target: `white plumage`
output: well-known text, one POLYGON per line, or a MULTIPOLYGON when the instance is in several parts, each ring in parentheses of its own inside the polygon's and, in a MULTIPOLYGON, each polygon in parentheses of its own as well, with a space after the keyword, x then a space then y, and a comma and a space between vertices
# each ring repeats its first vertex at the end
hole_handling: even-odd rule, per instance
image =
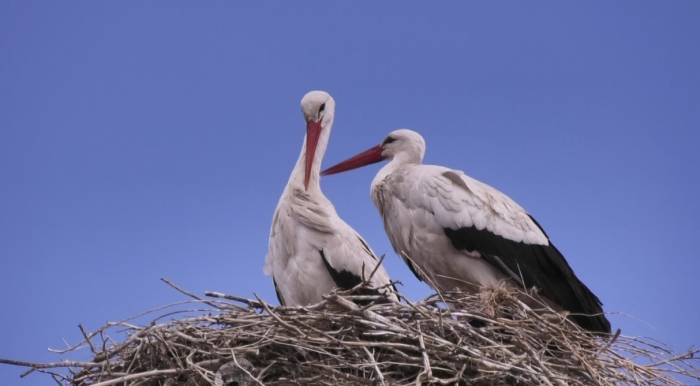
MULTIPOLYGON (((353 286, 363 279, 367 279, 380 261, 359 234, 338 216, 334 207, 321 191, 319 181, 320 166, 329 140, 334 116, 335 101, 327 92, 313 91, 306 94, 301 102, 302 111, 307 122, 307 135, 298 160, 292 172, 275 211, 270 231, 269 246, 264 269, 265 273, 272 276, 280 302, 289 306, 312 304, 322 300, 322 296, 336 288, 353 286)), ((385 287, 395 300, 389 277, 383 267, 379 265, 370 282, 374 287, 385 287)))
MULTIPOLYGON (((493 287, 503 283, 517 286, 536 287, 544 297, 557 307, 581 314, 601 314, 602 310, 600 301, 575 275, 562 255, 551 243, 547 235, 525 210, 502 192, 459 171, 440 166, 422 164, 425 151, 425 142, 419 134, 410 130, 402 129, 392 132, 381 144, 326 170, 323 174, 333 174, 386 159, 391 160, 377 174, 371 185, 371 196, 382 217, 386 232, 396 252, 403 257, 418 277, 441 290, 448 290, 457 287, 475 291, 483 287, 493 287)), ((574 320, 586 328, 596 331, 609 331, 610 325, 603 315, 592 318, 573 316, 574 320)))

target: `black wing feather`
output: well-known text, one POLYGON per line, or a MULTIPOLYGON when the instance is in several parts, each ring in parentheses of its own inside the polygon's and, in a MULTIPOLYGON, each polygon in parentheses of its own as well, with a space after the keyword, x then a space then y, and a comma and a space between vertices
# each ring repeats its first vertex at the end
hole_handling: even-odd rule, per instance
POLYGON ((528 288, 536 287, 540 294, 562 308, 571 312, 570 318, 586 330, 597 332, 610 332, 610 324, 603 313, 601 301, 577 277, 563 256, 551 242, 547 245, 539 245, 513 241, 495 234, 485 229, 479 230, 472 226, 455 229, 445 228, 444 232, 456 249, 479 252, 484 259, 498 268, 518 283, 523 284, 528 288))
POLYGON ((282 296, 277 283, 273 275, 273 283, 276 294, 277 297, 280 304, 280 305, 285 306, 286 304, 282 296))
MULTIPOLYGON (((363 282, 363 278, 350 271, 344 270, 336 270, 328 261, 323 250, 319 250, 320 255, 329 274, 338 288, 345 290, 351 289, 357 286, 363 282)), ((355 293, 358 295, 374 295, 381 294, 381 292, 372 288, 361 288, 355 293)), ((371 303, 371 300, 355 300, 356 304, 363 306, 371 303)), ((395 292, 398 293, 395 286, 392 285, 395 292)), ((379 302, 383 302, 383 300, 379 300, 379 302)))
POLYGON ((325 266, 336 285, 338 287, 345 290, 353 288, 358 285, 362 282, 362 278, 355 274, 346 270, 337 270, 331 266, 327 259, 323 250, 319 250, 320 254, 325 266))
POLYGON ((423 282, 424 281, 421 275, 419 275, 412 261, 405 257, 402 257, 405 262, 411 271, 419 281, 423 282))

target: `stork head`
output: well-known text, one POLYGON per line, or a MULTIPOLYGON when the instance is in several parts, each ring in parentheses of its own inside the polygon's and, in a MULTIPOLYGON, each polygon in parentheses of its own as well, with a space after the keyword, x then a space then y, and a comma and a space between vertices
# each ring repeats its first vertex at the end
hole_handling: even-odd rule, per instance
POLYGON ((350 170, 381 161, 387 159, 392 160, 396 160, 402 163, 421 163, 423 159, 425 151, 425 142, 422 136, 417 132, 407 129, 399 129, 392 132, 384 139, 382 143, 371 148, 335 165, 323 171, 321 175, 330 175, 350 170))
POLYGON ((305 167, 304 183, 305 189, 307 189, 316 152, 322 132, 325 132, 325 138, 327 138, 333 122, 335 106, 335 101, 327 92, 314 90, 305 94, 301 101, 301 109, 306 121, 306 134, 305 167))
POLYGON ((425 152, 425 140, 420 134, 412 130, 406 129, 399 129, 392 132, 385 138, 380 146, 382 147, 382 155, 384 159, 402 158, 403 162, 409 162, 418 163, 422 162, 425 152))

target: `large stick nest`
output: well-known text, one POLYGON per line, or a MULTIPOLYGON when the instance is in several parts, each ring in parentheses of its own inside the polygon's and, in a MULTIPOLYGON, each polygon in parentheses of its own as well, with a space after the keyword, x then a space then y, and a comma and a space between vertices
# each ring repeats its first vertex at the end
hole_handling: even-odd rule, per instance
POLYGON ((145 326, 130 321, 111 323, 90 333, 81 328, 85 341, 62 351, 71 352, 83 347, 92 350, 90 362, 64 361, 44 364, 5 360, 0 362, 29 367, 29 372, 38 371, 50 374, 61 385, 239 385, 404 385, 435 384, 472 385, 680 385, 683 381, 700 381, 700 374, 691 362, 696 359, 696 349, 677 356, 653 342, 625 336, 591 335, 545 305, 535 308, 532 301, 522 301, 531 295, 511 289, 499 289, 475 295, 458 292, 437 294, 415 304, 405 299, 401 303, 389 302, 380 295, 360 295, 355 291, 333 293, 317 304, 305 307, 273 307, 260 299, 252 300, 216 293, 208 293, 202 298, 178 289, 190 297, 199 309, 195 316, 184 317, 166 307, 156 310, 158 317, 145 326), (123 335, 120 342, 113 341, 108 335, 123 335))

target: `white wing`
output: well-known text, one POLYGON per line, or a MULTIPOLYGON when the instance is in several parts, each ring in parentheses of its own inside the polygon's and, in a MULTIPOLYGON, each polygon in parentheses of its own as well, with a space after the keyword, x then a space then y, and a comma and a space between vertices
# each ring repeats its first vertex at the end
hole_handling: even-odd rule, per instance
POLYGON ((407 208, 420 208, 429 211, 441 227, 454 229, 474 227, 478 230, 485 230, 512 241, 532 244, 547 245, 549 241, 546 235, 522 207, 500 191, 484 183, 467 176, 463 172, 435 165, 409 165, 391 174, 386 184, 392 188, 392 193, 397 196, 407 208))
POLYGON ((270 234, 269 247, 265 267, 265 273, 272 276, 279 288, 280 296, 290 304, 306 304, 321 300, 321 296, 336 287, 343 288, 350 288, 371 277, 370 284, 375 287, 387 287, 387 291, 392 292, 390 287, 391 281, 383 266, 377 267, 379 260, 366 243, 351 227, 338 217, 332 204, 324 197, 318 197, 314 200, 310 200, 305 192, 296 190, 283 196, 274 215, 270 234))

